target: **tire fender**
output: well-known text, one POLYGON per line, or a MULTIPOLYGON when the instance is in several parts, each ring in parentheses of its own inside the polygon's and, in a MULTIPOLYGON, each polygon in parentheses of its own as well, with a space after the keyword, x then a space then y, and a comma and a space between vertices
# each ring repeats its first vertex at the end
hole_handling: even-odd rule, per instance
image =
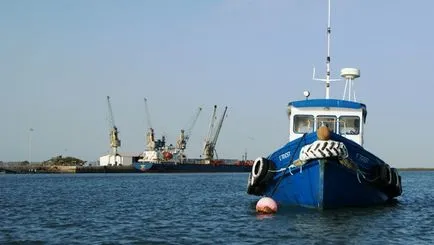
POLYGON ((269 164, 268 160, 262 157, 258 157, 254 162, 251 172, 251 185, 254 186, 258 185, 265 177, 267 174, 269 168, 269 164))

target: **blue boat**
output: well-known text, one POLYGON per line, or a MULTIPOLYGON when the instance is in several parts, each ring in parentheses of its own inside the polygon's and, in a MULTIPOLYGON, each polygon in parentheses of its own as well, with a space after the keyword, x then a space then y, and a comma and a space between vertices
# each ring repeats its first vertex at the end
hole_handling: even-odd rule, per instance
MULTIPOLYGON (((327 74, 325 79, 316 79, 326 83, 326 97, 322 99, 309 99, 310 92, 304 91, 305 100, 288 102, 289 132, 289 142, 284 145, 266 157, 260 157, 255 160, 248 178, 247 193, 253 195, 270 197, 280 205, 292 205, 322 209, 337 208, 351 206, 365 206, 383 204, 401 195, 402 191, 401 179, 398 170, 371 153, 363 147, 363 136, 367 114, 367 106, 356 101, 354 86, 354 80, 360 76, 360 70, 353 68, 345 68, 341 70, 341 75, 345 80, 345 87, 343 99, 330 99, 330 82, 337 79, 330 79, 330 45, 328 41, 327 74)), ((329 7, 327 36, 330 41, 330 0, 329 7)))

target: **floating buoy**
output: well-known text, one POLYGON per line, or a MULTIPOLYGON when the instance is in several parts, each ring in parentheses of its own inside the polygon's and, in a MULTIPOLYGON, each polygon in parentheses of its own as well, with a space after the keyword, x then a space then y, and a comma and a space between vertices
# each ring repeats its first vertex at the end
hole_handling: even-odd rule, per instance
POLYGON ((277 203, 271 198, 267 197, 263 197, 257 202, 256 206, 256 210, 258 213, 267 214, 276 213, 277 211, 277 203))
POLYGON ((318 128, 317 132, 317 136, 319 140, 329 140, 330 138, 330 129, 326 126, 322 126, 318 128))

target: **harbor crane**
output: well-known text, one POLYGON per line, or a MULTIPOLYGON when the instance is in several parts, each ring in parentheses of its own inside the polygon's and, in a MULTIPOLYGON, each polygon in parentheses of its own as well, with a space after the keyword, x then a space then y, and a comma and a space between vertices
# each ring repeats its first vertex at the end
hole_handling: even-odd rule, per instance
POLYGON ((146 134, 147 145, 147 149, 152 151, 154 150, 163 149, 165 146, 165 142, 166 140, 164 134, 161 139, 155 139, 154 128, 152 127, 150 114, 148 105, 147 98, 144 98, 145 106, 145 110, 147 122, 147 126, 148 130, 146 134))
MULTIPOLYGON (((114 164, 117 165, 117 163, 118 149, 121 145, 121 142, 119 138, 119 133, 117 127, 116 127, 114 118, 111 104, 109 95, 108 97, 107 95, 108 110, 109 116, 110 136, 110 145, 112 149, 112 155, 114 158, 114 164)), ((110 156, 109 158, 109 164, 110 162, 110 156)))
POLYGON ((145 106, 145 110, 147 123, 147 127, 148 129, 152 128, 152 124, 151 123, 149 109, 148 107, 147 98, 144 98, 145 106))
POLYGON ((184 129, 181 129, 181 133, 179 138, 177 141, 177 148, 181 150, 181 151, 185 150, 187 143, 191 135, 193 129, 199 116, 202 109, 203 108, 199 107, 196 112, 194 116, 192 118, 191 123, 189 127, 186 132, 184 129))
POLYGON ((218 106, 214 105, 214 109, 211 120, 209 128, 208 135, 205 141, 204 151, 203 152, 204 158, 207 162, 211 162, 214 158, 214 153, 216 153, 215 149, 218 137, 227 111, 227 106, 226 106, 222 115, 216 126, 214 125, 217 119, 216 114, 217 107, 218 106))
POLYGON ((145 115, 147 122, 146 129, 147 127, 146 138, 147 144, 147 148, 150 150, 154 150, 155 148, 155 140, 154 131, 152 127, 149 110, 147 100, 147 98, 144 98, 145 108, 145 115))

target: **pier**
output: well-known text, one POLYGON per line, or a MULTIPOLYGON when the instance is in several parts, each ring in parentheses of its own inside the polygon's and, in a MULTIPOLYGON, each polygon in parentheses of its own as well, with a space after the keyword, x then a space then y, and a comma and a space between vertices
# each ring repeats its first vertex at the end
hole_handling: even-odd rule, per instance
POLYGON ((137 172, 132 165, 124 166, 44 166, 36 164, 30 164, 28 165, 21 165, 9 166, 5 167, 5 166, 0 167, 0 173, 11 174, 49 174, 83 173, 133 173, 137 172))

